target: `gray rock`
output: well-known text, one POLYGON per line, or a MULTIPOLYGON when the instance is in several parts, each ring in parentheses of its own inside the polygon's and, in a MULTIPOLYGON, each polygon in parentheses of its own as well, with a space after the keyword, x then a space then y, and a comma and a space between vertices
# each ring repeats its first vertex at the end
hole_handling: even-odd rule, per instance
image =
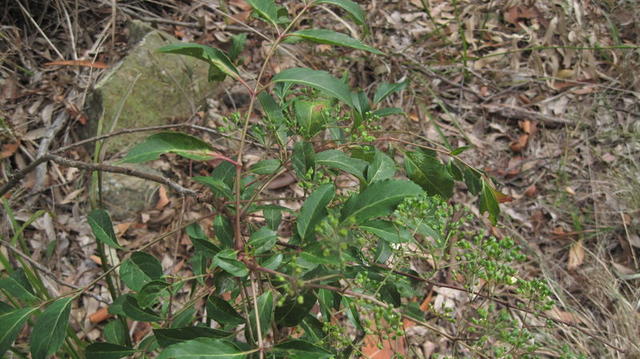
MULTIPOLYGON (((99 133, 108 133, 116 130, 165 124, 172 118, 189 118, 206 98, 215 94, 220 83, 208 83, 208 63, 189 57, 171 54, 161 54, 156 51, 159 47, 179 41, 167 33, 153 29, 140 21, 133 21, 129 28, 130 42, 137 42, 126 57, 103 77, 89 94, 85 103, 85 112, 89 120, 85 133, 85 137, 92 137, 99 133)), ((107 153, 121 152, 125 151, 150 134, 142 133, 115 137, 107 141, 103 150, 107 153)))
MULTIPOLYGON (((88 95, 85 104, 85 112, 89 120, 83 135, 87 138, 123 129, 152 126, 166 124, 173 118, 189 118, 207 98, 215 95, 220 84, 208 82, 208 63, 192 58, 178 55, 157 53, 159 47, 179 41, 167 33, 156 30, 139 21, 133 21, 129 27, 131 49, 128 55, 118 64, 108 71, 88 95)), ((116 221, 134 220, 138 213, 152 206, 151 196, 159 188, 156 183, 137 178, 119 174, 103 173, 103 197, 111 214, 116 221)), ((151 133, 138 133, 109 138, 104 144, 102 150, 108 159, 115 153, 124 153, 151 133)), ((158 173, 146 165, 136 164, 131 166, 137 170, 158 173)))

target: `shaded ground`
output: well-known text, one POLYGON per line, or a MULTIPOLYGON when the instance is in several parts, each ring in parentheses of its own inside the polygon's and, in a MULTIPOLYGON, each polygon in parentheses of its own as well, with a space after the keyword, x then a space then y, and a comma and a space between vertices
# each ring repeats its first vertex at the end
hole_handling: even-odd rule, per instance
MULTIPOLYGON (((531 259, 521 270, 548 279, 560 304, 551 315, 580 327, 613 346, 626 349, 628 357, 640 357, 638 341, 640 293, 638 287, 640 236, 640 80, 637 71, 640 61, 640 19, 632 1, 510 1, 506 2, 413 0, 397 2, 364 2, 372 32, 363 39, 390 55, 385 57, 364 57, 324 46, 290 46, 295 58, 283 53, 277 67, 286 68, 300 61, 311 67, 350 71, 352 84, 368 90, 377 82, 411 79, 411 86, 391 104, 404 109, 408 116, 385 121, 384 128, 403 138, 442 144, 448 142, 452 147, 471 146, 464 159, 495 177, 500 189, 514 199, 504 205, 500 225, 490 228, 496 236, 513 236, 527 249, 531 259)), ((39 154, 75 141, 86 119, 82 113, 84 97, 104 70, 85 66, 46 66, 47 62, 72 59, 93 60, 112 65, 126 53, 126 19, 142 18, 184 40, 228 48, 230 35, 248 31, 245 70, 254 73, 263 53, 261 37, 221 15, 218 7, 206 2, 118 2, 114 18, 111 5, 81 0, 77 6, 33 0, 23 7, 4 4, 2 10, 0 112, 2 123, 0 159, 3 182, 14 171, 25 167, 39 154)), ((45 172, 33 172, 7 200, 17 219, 25 221, 39 208, 53 213, 38 219, 24 232, 35 259, 64 281, 82 287, 98 275, 89 229, 82 219, 87 209, 86 175, 79 171, 50 164, 45 172)), ((117 225, 134 248, 177 224, 176 213, 186 222, 207 211, 201 204, 180 202, 176 196, 163 205, 156 200, 140 218, 117 225)), ((557 341, 570 344, 574 351, 593 357, 622 357, 626 356, 570 327, 560 327, 557 341)), ((212 126, 221 124, 219 114, 227 115, 244 104, 238 89, 229 84, 226 97, 211 100, 206 111, 195 113, 190 122, 212 126)), ((75 313, 79 330, 92 341, 100 335, 100 328, 87 320, 102 304, 88 296, 75 313)), ((185 259, 178 237, 174 243, 155 247, 165 266, 180 271, 185 259)), ((305 21, 358 36, 358 30, 335 19, 335 12, 323 8, 305 21)), ((259 22, 250 18, 246 2, 230 1, 227 8, 237 19, 259 27, 259 22)), ((177 162, 171 171, 166 165, 162 170, 179 179, 205 168, 190 168, 188 163, 177 162)), ((426 336, 414 352, 426 356, 441 344, 426 336)), ((462 188, 457 200, 477 212, 472 200, 462 188)), ((78 148, 67 155, 77 159, 89 159, 87 152, 78 148)), ((5 221, 2 238, 11 238, 5 221)), ((64 288, 51 281, 51 287, 60 292, 64 288)))

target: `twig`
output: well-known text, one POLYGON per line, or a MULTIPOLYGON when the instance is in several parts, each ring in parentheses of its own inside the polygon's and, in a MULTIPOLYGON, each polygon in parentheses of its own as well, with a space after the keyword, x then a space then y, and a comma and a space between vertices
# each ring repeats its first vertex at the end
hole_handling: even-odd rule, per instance
MULTIPOLYGON (((100 164, 95 164, 68 159, 63 157, 51 154, 43 156, 45 160, 50 160, 64 166, 78 168, 95 171, 99 171, 115 173, 119 173, 144 179, 159 183, 166 185, 182 195, 196 196, 197 192, 183 187, 176 183, 164 177, 156 175, 145 173, 131 168, 100 164)), ((0 197, 2 194, 0 191, 0 197)))
POLYGON ((28 18, 36 28, 38 31, 49 45, 56 53, 60 58, 60 59, 64 60, 65 59, 63 55, 62 54, 51 41, 46 34, 41 28, 38 24, 24 7, 21 2, 22 1, 16 1, 16 2, 20 8, 24 15, 24 16, 28 18))
MULTIPOLYGON (((46 134, 41 141, 38 150, 36 158, 42 157, 48 153, 52 141, 58 133, 64 126, 66 122, 69 117, 66 111, 62 111, 57 117, 53 124, 47 128, 46 134)), ((41 190, 44 186, 45 178, 46 180, 47 168, 46 163, 41 163, 36 169, 36 182, 32 191, 37 191, 41 190)))

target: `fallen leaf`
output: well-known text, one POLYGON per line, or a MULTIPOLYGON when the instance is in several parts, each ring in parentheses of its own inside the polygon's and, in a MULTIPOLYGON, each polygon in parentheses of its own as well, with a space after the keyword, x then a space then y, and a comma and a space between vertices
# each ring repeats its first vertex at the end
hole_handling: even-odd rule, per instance
POLYGON ((551 318, 567 323, 573 324, 577 324, 584 323, 584 321, 581 317, 576 314, 561 310, 556 305, 550 310, 546 311, 545 314, 551 318))
POLYGON ((636 273, 633 269, 623 265, 615 262, 611 262, 611 263, 615 270, 616 271, 621 275, 632 275, 636 273))
POLYGON ((524 195, 531 198, 534 197, 537 193, 537 188, 535 184, 533 184, 527 188, 524 192, 524 195))
POLYGON ((569 79, 574 77, 575 73, 576 72, 572 69, 562 69, 557 72, 556 77, 560 78, 561 79, 569 79))
POLYGON ((528 134, 522 134, 517 141, 512 142, 510 146, 510 149, 515 152, 521 152, 526 146, 528 142, 529 136, 528 134))
POLYGON ((577 269, 584 261, 585 253, 583 246, 582 240, 573 243, 570 249, 569 254, 567 268, 569 271, 573 271, 577 269))
POLYGON ((4 159, 12 156, 16 152, 20 145, 20 141, 17 141, 17 142, 5 144, 2 145, 2 151, 0 151, 0 159, 4 159))
POLYGON ((165 207, 170 203, 170 199, 168 198, 167 191, 165 187, 166 186, 161 185, 159 188, 158 193, 158 200, 155 207, 156 209, 161 210, 165 207))
POLYGON ((84 191, 84 188, 80 188, 80 189, 75 190, 66 195, 59 203, 60 204, 66 204, 70 203, 80 194, 84 191))

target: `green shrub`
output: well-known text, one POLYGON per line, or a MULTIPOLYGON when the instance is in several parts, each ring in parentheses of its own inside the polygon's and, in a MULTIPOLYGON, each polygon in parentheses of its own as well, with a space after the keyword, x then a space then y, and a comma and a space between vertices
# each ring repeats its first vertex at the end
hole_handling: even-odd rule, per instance
POLYGON ((23 347, 10 347, 26 323, 33 325, 29 348, 34 358, 46 358, 62 349, 70 357, 115 358, 129 356, 146 357, 158 352, 158 358, 252 357, 319 358, 359 356, 359 342, 367 333, 393 338, 404 335, 403 318, 428 326, 426 314, 458 324, 459 346, 468 354, 501 357, 524 357, 540 347, 534 335, 512 316, 509 308, 491 298, 499 288, 508 287, 518 294, 517 303, 533 310, 549 308, 548 291, 542 283, 520 278, 513 264, 524 258, 511 239, 497 240, 467 227, 474 221, 467 212, 445 203, 453 194, 455 181, 465 182, 467 189, 479 198, 479 207, 495 223, 499 213, 498 200, 501 196, 484 173, 469 166, 457 156, 467 148, 444 150, 417 144, 411 150, 398 147, 387 153, 375 147, 373 141, 395 139, 377 136, 380 117, 401 114, 403 109, 382 107, 383 100, 404 88, 408 83, 381 83, 371 96, 349 87, 347 78, 337 78, 327 72, 303 68, 284 69, 268 80, 265 71, 280 43, 302 41, 343 46, 379 55, 383 53, 347 35, 323 29, 295 30, 301 17, 313 6, 323 4, 338 6, 353 22, 364 26, 364 12, 350 0, 319 0, 306 3, 294 17, 270 0, 250 0, 255 16, 269 24, 275 37, 258 78, 251 81, 235 66, 244 38, 238 37, 231 56, 205 45, 180 43, 160 48, 161 52, 195 57, 210 64, 210 81, 220 81, 229 77, 243 85, 251 98, 248 111, 228 117, 223 131, 240 133, 239 152, 231 158, 220 155, 206 142, 178 131, 153 134, 129 152, 122 162, 144 162, 170 152, 199 162, 221 157, 223 161, 210 175, 192 178, 211 191, 216 210, 211 230, 193 222, 185 228, 194 248, 189 261, 193 276, 184 278, 165 275, 159 260, 145 251, 129 252, 118 243, 108 212, 96 208, 87 216, 98 244, 116 249, 122 256, 120 267, 105 267, 104 278, 125 283, 123 294, 110 285, 115 298, 108 311, 116 317, 105 325, 103 341, 86 345, 67 327, 72 302, 87 289, 79 289, 59 298, 51 298, 29 262, 20 263, 24 269, 12 270, 0 283, 8 302, 0 306, 0 354, 10 350, 23 357, 23 347), (469 297, 462 319, 448 308, 432 308, 425 314, 412 299, 424 296, 435 275, 444 270, 459 281, 469 297), (306 196, 299 212, 260 200, 269 183, 287 171, 294 173, 306 196), (249 140, 265 148, 266 158, 246 169, 242 157, 249 140), (132 343, 127 325, 130 320, 150 323, 154 331, 138 343, 132 343), (430 263, 432 272, 419 273, 412 269, 415 262, 430 263), (336 178, 353 178, 354 187, 338 188, 336 178), (249 121, 259 104, 261 116, 258 124, 249 121), (261 221, 247 221, 248 216, 265 218, 261 221))

